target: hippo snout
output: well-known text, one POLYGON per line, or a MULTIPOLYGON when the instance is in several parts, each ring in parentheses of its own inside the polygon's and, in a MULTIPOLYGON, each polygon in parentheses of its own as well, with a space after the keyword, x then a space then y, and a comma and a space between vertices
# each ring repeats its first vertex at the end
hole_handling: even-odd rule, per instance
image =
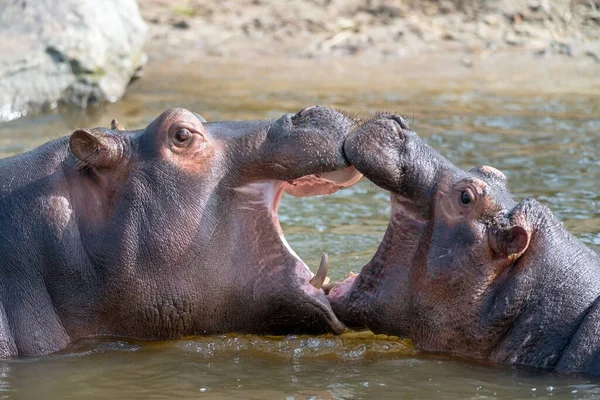
POLYGON ((278 179, 285 180, 295 179, 308 174, 317 174, 335 171, 351 166, 344 153, 344 142, 356 125, 355 121, 343 113, 336 110, 320 106, 311 106, 303 109, 294 114, 287 114, 274 121, 268 131, 262 158, 275 161, 281 170, 278 179), (293 171, 296 176, 286 173, 293 171))
POLYGON ((387 152, 398 152, 406 140, 410 137, 412 133, 406 120, 401 116, 394 114, 380 114, 373 118, 368 120, 359 125, 347 137, 344 144, 344 152, 354 165, 354 162, 367 161, 373 158, 377 158, 377 153, 382 151, 387 152))
POLYGON ((378 185, 390 190, 400 183, 402 176, 402 163, 405 157, 406 149, 412 134, 405 119, 399 115, 391 114, 379 114, 374 118, 367 121, 355 128, 347 137, 345 141, 343 154, 347 161, 372 181, 378 185))

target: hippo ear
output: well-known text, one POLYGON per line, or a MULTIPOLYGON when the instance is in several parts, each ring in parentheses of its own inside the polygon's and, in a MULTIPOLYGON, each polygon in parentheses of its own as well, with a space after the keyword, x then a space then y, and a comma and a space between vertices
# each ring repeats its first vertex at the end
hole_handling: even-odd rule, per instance
POLYGON ((496 238, 497 248, 498 252, 503 255, 506 256, 511 263, 515 262, 527 249, 529 245, 531 235, 524 227, 517 225, 507 228, 501 229, 496 238))
POLYGON ((112 119, 111 124, 111 129, 113 130, 117 130, 122 131, 126 129, 115 119, 112 119))
POLYGON ((72 153, 85 167, 92 168, 113 168, 121 162, 124 154, 124 143, 121 137, 96 130, 89 131, 82 129, 77 129, 71 135, 69 141, 69 146, 72 153))
POLYGON ((493 167, 485 165, 483 165, 471 169, 469 172, 476 174, 481 175, 491 180, 499 183, 506 188, 507 184, 507 178, 504 173, 493 167))

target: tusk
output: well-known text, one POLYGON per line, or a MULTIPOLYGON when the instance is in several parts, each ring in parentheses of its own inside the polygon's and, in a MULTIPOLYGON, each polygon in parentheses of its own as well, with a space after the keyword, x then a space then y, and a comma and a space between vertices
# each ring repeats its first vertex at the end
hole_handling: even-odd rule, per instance
POLYGON ((327 253, 323 252, 322 253, 320 264, 317 273, 313 276, 309 282, 311 285, 320 290, 327 277, 328 267, 328 257, 327 253))
POLYGON ((116 119, 113 119, 111 122, 111 129, 113 130, 117 130, 121 131, 126 129, 121 125, 121 123, 120 125, 116 119))

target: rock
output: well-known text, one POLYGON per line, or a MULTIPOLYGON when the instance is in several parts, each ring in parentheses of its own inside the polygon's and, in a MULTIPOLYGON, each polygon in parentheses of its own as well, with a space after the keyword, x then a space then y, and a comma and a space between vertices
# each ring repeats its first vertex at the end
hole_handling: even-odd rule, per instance
POLYGON ((456 9, 455 5, 452 1, 448 0, 441 0, 439 4, 439 11, 443 14, 449 14, 455 11, 456 11, 456 9))
POLYGON ((142 48, 147 28, 141 17, 135 0, 34 0, 2 0, 0 4, 0 122, 14 119, 29 113, 55 107, 59 104, 72 104, 82 107, 104 101, 115 101, 122 97, 129 82, 139 75, 146 58, 142 48))
POLYGON ((600 62, 600 58, 598 54, 590 50, 589 50, 585 52, 585 55, 593 59, 594 61, 599 62, 600 62))
POLYGON ((471 57, 467 55, 465 56, 463 56, 460 61, 462 65, 468 68, 472 68, 474 64, 473 61, 472 57, 471 57))
POLYGON ((519 46, 523 44, 523 40, 514 33, 516 32, 511 31, 507 31, 504 36, 504 40, 508 45, 515 46, 519 46))
POLYGON ((174 22, 173 21, 172 25, 174 28, 183 29, 188 29, 190 28, 190 24, 185 20, 179 20, 174 22))
POLYGON ((573 56, 572 47, 572 45, 568 43, 563 42, 553 41, 551 44, 551 49, 557 54, 565 55, 571 57, 573 56))
POLYGON ((492 27, 496 27, 500 25, 503 21, 503 20, 500 15, 496 14, 488 14, 483 17, 483 21, 488 25, 492 27))
POLYGON ((536 12, 541 10, 549 14, 551 12, 550 5, 548 1, 549 0, 542 0, 540 1, 536 0, 533 0, 529 1, 529 9, 532 11, 536 12))
POLYGON ((571 40, 571 41, 566 42, 570 52, 570 56, 577 58, 585 57, 592 60, 596 62, 600 62, 600 42, 581 43, 580 41, 571 40))
POLYGON ((586 19, 598 23, 600 23, 600 12, 598 11, 594 11, 596 12, 591 12, 586 15, 586 19))

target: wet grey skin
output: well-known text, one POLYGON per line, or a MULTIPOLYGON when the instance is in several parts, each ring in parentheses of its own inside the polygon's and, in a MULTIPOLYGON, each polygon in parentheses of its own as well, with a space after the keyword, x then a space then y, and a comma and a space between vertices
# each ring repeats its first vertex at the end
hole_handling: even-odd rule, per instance
POLYGON ((568 232, 548 208, 531 197, 515 203, 508 190, 506 176, 495 168, 484 166, 465 171, 455 166, 419 138, 402 117, 394 114, 380 114, 348 137, 345 143, 345 153, 349 161, 373 183, 391 192, 391 217, 383 239, 375 255, 360 273, 329 287, 328 298, 337 316, 351 328, 370 328, 375 332, 410 338, 418 349, 498 362, 539 367, 561 372, 600 373, 600 313, 598 302, 600 291, 600 260, 597 254, 568 232))
POLYGON ((332 311, 321 288, 326 272, 326 260, 315 277, 286 243, 276 215, 282 193, 304 196, 331 193, 356 182, 361 175, 347 163, 343 154, 343 141, 355 122, 339 112, 321 107, 309 107, 295 114, 287 114, 276 120, 233 122, 205 122, 199 115, 184 109, 168 109, 143 130, 126 131, 114 120, 111 128, 77 129, 69 136, 56 139, 29 152, 0 160, 0 357, 38 356, 62 349, 76 339, 107 335, 141 339, 169 339, 183 336, 232 332, 275 334, 341 332, 344 328, 332 311))

